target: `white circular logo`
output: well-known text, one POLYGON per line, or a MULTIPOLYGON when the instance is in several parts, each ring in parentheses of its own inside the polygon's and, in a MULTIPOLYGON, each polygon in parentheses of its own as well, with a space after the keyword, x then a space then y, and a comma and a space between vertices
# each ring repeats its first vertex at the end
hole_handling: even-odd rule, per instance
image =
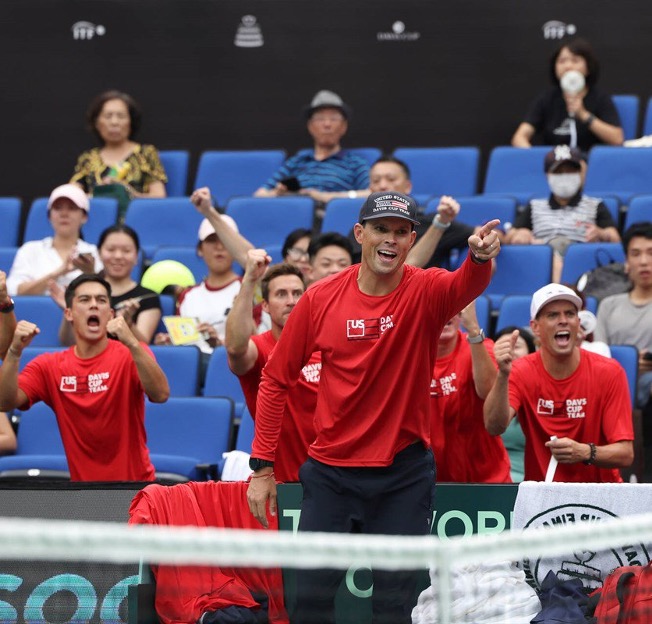
POLYGON ((104 26, 102 25, 97 25, 96 30, 96 34, 100 36, 104 35, 106 31, 104 26))
POLYGON ((568 24, 566 27, 566 31, 568 35, 574 35, 576 32, 576 26, 573 24, 568 24))
POLYGON ((392 29, 395 34, 400 34, 404 32, 405 30, 405 24, 401 21, 397 21, 392 25, 392 29))

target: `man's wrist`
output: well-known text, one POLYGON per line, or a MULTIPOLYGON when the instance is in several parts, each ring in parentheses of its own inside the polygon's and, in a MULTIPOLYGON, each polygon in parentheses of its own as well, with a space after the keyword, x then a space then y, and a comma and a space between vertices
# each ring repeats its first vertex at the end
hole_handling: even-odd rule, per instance
POLYGON ((597 452, 597 446, 593 443, 587 443, 589 450, 588 458, 582 461, 586 465, 591 465, 595 464, 596 460, 597 452))
POLYGON ((250 457, 249 460, 249 467, 252 471, 256 472, 264 468, 268 468, 273 469, 274 465, 273 461, 261 459, 260 458, 250 457))
POLYGON ((440 229, 445 230, 449 228, 452 222, 444 223, 441 219, 441 218, 439 214, 440 213, 436 214, 432 222, 432 226, 438 229, 440 229))
POLYGON ((7 351, 7 355, 12 355, 15 359, 20 359, 22 355, 22 351, 14 348, 13 345, 9 347, 7 351))

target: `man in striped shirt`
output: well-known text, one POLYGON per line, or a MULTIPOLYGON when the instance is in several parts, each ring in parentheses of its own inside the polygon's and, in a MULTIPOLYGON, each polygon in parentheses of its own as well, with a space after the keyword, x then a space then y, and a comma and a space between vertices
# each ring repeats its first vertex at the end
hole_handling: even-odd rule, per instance
POLYGON ((565 145, 558 145, 545 155, 544 166, 551 192, 550 197, 531 200, 524 210, 518 213, 514 222, 514 227, 507 233, 505 243, 512 244, 548 244, 554 249, 553 272, 553 282, 559 282, 565 253, 570 243, 585 242, 620 242, 620 237, 616 225, 608 209, 600 199, 584 195, 582 191, 586 172, 586 165, 582 160, 579 150, 565 145))
POLYGON ((304 149, 288 159, 278 171, 254 194, 259 197, 274 197, 294 193, 311 196, 315 201, 325 204, 331 199, 340 197, 345 198, 366 197, 369 193, 369 166, 365 159, 341 148, 340 141, 347 131, 351 110, 336 93, 324 90, 317 93, 305 111, 308 131, 313 139, 314 145, 313 149, 304 149))

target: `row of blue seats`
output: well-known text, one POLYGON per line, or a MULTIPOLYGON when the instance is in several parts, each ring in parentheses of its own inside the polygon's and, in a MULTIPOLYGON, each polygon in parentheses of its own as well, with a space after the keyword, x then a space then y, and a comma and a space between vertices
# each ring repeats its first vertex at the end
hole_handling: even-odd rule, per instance
MULTIPOLYGON (((232 400, 226 396, 216 397, 172 397, 164 404, 145 402, 145 424, 148 448, 158 478, 169 482, 217 478, 224 453, 233 449, 234 429, 237 425, 232 400)), ((54 478, 69 478, 68 467, 56 418, 50 407, 41 402, 18 414, 17 449, 16 454, 0 457, 0 479, 26 477, 38 470, 40 476, 54 478)), ((242 448, 251 443, 251 419, 248 415, 238 442, 242 448), (248 438, 248 442, 243 441, 244 436, 248 438)))
MULTIPOLYGON (((147 263, 153 261, 157 250, 164 247, 196 247, 197 231, 202 218, 185 197, 155 199, 134 199, 129 206, 124 221, 139 233, 144 258, 147 263)), ((288 233, 296 228, 312 229, 314 218, 314 201, 306 197, 262 198, 240 197, 227 202, 226 213, 235 219, 243 236, 259 247, 281 246, 288 233)), ((512 196, 496 194, 490 195, 458 196, 462 209, 458 219, 465 224, 476 225, 484 222, 489 218, 499 218, 504 224, 513 223, 519 202, 512 196)), ((347 235, 357 219, 361 203, 360 199, 333 199, 326 205, 321 231, 335 231, 347 235)), ((603 200, 618 225, 625 229, 633 222, 652 219, 652 194, 632 197, 627 209, 623 210, 618 197, 606 195, 603 200)), ((91 199, 91 209, 88 220, 83 229, 85 240, 96 244, 102 231, 116 221, 117 203, 109 198, 91 199)), ((10 198, 0 198, 0 212, 4 225, 0 233, 0 249, 16 247, 21 208, 10 198)), ((30 209, 26 220, 25 240, 38 240, 52 234, 46 215, 46 199, 35 200, 30 209)), ((426 212, 437 210, 438 196, 423 203, 426 212)), ((5 252, 0 267, 9 268, 5 252)))

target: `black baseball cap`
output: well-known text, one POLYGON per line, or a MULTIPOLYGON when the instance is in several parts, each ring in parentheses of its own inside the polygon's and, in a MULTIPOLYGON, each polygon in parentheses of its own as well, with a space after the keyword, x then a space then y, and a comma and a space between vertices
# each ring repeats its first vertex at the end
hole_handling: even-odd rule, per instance
POLYGON ((417 218, 418 207, 414 199, 410 196, 394 192, 377 192, 369 195, 362 207, 359 216, 359 224, 367 220, 385 217, 394 217, 403 218, 418 226, 420 223, 417 218))
POLYGON ((581 169, 582 157, 580 150, 576 148, 572 148, 567 145, 558 145, 549 152, 546 155, 544 159, 544 173, 554 173, 559 166, 565 163, 572 163, 578 170, 581 169))

